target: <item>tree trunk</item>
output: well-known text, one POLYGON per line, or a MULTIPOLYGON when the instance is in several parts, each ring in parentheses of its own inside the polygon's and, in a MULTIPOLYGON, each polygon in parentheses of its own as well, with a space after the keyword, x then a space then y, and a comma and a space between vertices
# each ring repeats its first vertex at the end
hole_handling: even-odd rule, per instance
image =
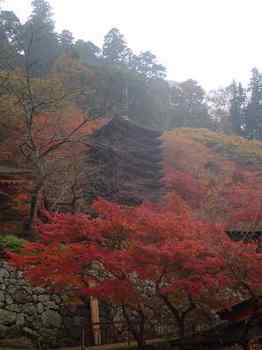
POLYGON ((101 332, 100 325, 99 306, 98 298, 90 297, 90 301, 91 317, 92 325, 94 340, 95 345, 100 345, 101 343, 101 332))
POLYGON ((38 183, 40 184, 36 184, 35 188, 33 190, 31 195, 30 208, 29 218, 25 228, 27 232, 26 232, 29 237, 34 237, 34 225, 37 214, 38 205, 39 197, 40 192, 42 187, 42 184, 38 183))
POLYGON ((124 317, 126 320, 128 327, 128 328, 132 334, 136 342, 137 342, 138 348, 142 350, 146 344, 144 337, 144 327, 145 321, 144 316, 143 314, 139 323, 138 322, 139 328, 139 330, 138 331, 133 323, 132 325, 132 321, 131 321, 126 309, 125 305, 122 305, 122 309, 124 317))

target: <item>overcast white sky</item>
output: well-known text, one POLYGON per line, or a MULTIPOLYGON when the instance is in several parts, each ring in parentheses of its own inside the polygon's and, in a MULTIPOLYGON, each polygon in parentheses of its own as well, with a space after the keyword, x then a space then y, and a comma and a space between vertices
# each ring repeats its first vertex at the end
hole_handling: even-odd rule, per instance
MULTIPOLYGON (((160 62, 167 67, 169 79, 179 81, 191 78, 198 80, 206 89, 211 89, 228 84, 234 78, 247 83, 251 68, 255 66, 262 70, 262 0, 50 0, 55 16, 57 31, 64 29, 69 29, 77 39, 92 40, 98 47, 102 45, 104 35, 113 27, 117 27, 124 35, 130 47, 136 52, 142 50, 149 50, 156 54, 160 62)), ((31 0, 5 0, 3 5, 4 9, 12 9, 24 21, 29 14, 31 0)))

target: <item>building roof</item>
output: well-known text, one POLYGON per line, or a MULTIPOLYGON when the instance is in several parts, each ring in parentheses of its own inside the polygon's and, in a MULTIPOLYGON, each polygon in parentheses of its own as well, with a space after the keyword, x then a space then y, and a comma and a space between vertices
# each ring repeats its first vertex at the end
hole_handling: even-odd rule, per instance
POLYGON ((257 298, 250 298, 243 301, 237 304, 232 305, 229 309, 218 310, 217 314, 221 320, 236 321, 247 319, 251 317, 260 309, 261 309, 262 300, 261 296, 257 298))
POLYGON ((12 162, 8 162, 4 161, 6 162, 0 162, 0 183, 3 184, 15 184, 22 183, 28 180, 29 177, 31 177, 31 171, 27 169, 19 168, 11 163, 12 162))
POLYGON ((115 133, 117 130, 126 134, 127 135, 135 134, 138 139, 140 138, 145 139, 152 140, 156 137, 160 137, 162 133, 159 131, 155 129, 146 128, 142 126, 139 125, 126 117, 115 117, 110 120, 95 133, 95 136, 103 136, 111 135, 111 131, 112 129, 115 133))

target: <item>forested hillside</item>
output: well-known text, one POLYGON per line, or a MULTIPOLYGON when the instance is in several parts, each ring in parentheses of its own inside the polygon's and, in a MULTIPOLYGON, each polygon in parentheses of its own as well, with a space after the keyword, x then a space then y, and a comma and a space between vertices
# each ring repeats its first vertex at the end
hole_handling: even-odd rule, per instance
POLYGON ((160 64, 154 54, 148 51, 134 53, 119 30, 114 27, 106 34, 101 48, 94 43, 74 38, 72 33, 67 30, 57 33, 51 7, 46 0, 33 0, 31 15, 25 23, 21 22, 14 12, 2 9, 0 15, 0 109, 1 161, 31 170, 33 181, 32 196, 30 200, 30 210, 29 229, 32 224, 38 207, 39 194, 47 208, 66 207, 71 210, 81 207, 82 190, 80 184, 83 175, 82 160, 88 150, 87 135, 110 119, 116 116, 126 115, 138 125, 163 131, 181 127, 192 128, 204 128, 250 139, 261 139, 261 123, 262 75, 254 68, 247 90, 240 83, 234 82, 228 87, 207 93, 198 82, 191 80, 180 82, 168 82, 166 68, 160 64))
POLYGON ((179 128, 163 134, 166 176, 167 185, 170 191, 175 191, 193 210, 200 217, 211 222, 226 223, 228 229, 253 231, 261 229, 261 206, 262 194, 261 190, 262 172, 262 142, 247 140, 238 136, 229 136, 221 133, 217 133, 204 129, 179 128))
MULTIPOLYGON (((59 107, 53 103, 65 101, 75 105, 90 118, 104 117, 127 114, 139 124, 163 130, 178 127, 203 127, 238 134, 248 138, 261 138, 261 127, 260 114, 262 93, 261 89, 262 79, 260 72, 254 67, 247 89, 239 82, 233 81, 231 85, 216 91, 206 92, 197 81, 189 80, 182 82, 168 81, 166 68, 159 62, 154 54, 146 50, 139 53, 134 52, 118 29, 113 27, 105 36, 103 46, 99 47, 94 43, 75 38, 71 32, 65 29, 60 33, 55 32, 55 22, 51 7, 47 0, 33 0, 31 15, 25 23, 21 22, 14 12, 5 10, 3 5, 0 17, 0 46, 1 50, 0 65, 2 73, 0 86, 5 87, 5 93, 1 95, 5 100, 7 91, 9 98, 20 97, 19 101, 29 104, 34 102, 29 95, 27 76, 37 84, 41 82, 60 95, 54 95, 51 102, 49 96, 45 96, 45 100, 34 106, 34 112, 54 110, 59 107), (4 73, 9 72, 8 78, 4 73)), ((38 95, 41 91, 35 91, 38 95)))
POLYGON ((104 301, 111 307, 118 305, 122 317, 140 348, 144 347, 146 330, 171 325, 181 337, 199 328, 214 325, 214 311, 248 299, 256 300, 262 290, 261 268, 262 228, 262 74, 254 67, 247 87, 235 81, 228 86, 215 91, 206 92, 193 78, 182 82, 169 81, 166 69, 151 51, 133 52, 118 28, 112 28, 105 36, 102 48, 90 41, 77 38, 69 31, 56 32, 52 10, 47 0, 32 0, 32 14, 23 24, 13 11, 0 10, 0 254, 22 270, 31 283, 62 295, 71 301, 86 303, 93 297, 104 301), (133 183, 114 195, 112 188, 96 191, 96 179, 102 173, 117 190, 119 177, 128 174, 133 183), (87 191, 94 193, 106 193, 106 198, 95 198, 91 204, 87 199, 87 191), (131 203, 132 191, 137 184, 135 191, 143 200, 131 203), (87 158, 90 154, 91 162, 100 167, 98 171, 87 164, 87 158), (152 198, 153 203, 143 199, 152 198))

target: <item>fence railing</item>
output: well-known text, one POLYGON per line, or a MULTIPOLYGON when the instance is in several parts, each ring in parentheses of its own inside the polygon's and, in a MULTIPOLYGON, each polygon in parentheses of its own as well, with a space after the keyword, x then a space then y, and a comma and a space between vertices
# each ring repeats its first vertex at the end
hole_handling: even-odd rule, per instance
MULTIPOLYGON (((124 321, 120 321, 118 322, 110 322, 88 323, 82 324, 81 331, 81 348, 84 350, 86 347, 94 345, 103 345, 115 343, 119 343, 126 342, 129 344, 135 340, 129 325, 124 321)), ((149 324, 145 324, 144 335, 145 340, 161 338, 169 336, 174 334, 174 329, 172 325, 153 323, 149 324)), ((136 328, 138 329, 138 325, 134 321, 131 325, 133 329, 136 328)))

